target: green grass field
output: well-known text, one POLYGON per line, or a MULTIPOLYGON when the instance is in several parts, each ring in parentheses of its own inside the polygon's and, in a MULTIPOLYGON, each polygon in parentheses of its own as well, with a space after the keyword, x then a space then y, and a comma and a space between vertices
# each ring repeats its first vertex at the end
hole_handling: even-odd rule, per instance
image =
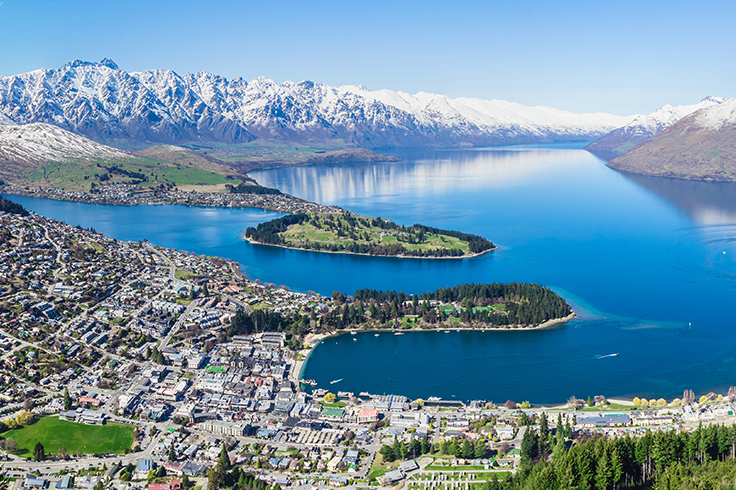
POLYGON ((61 420, 57 417, 42 417, 34 423, 28 426, 2 433, 2 439, 14 439, 17 444, 16 454, 23 456, 32 455, 35 444, 40 441, 44 446, 46 454, 59 454, 61 447, 65 447, 67 453, 102 454, 111 451, 116 454, 123 454, 126 449, 131 447, 133 442, 133 427, 129 425, 111 422, 103 426, 94 426, 61 420))
POLYGON ((123 160, 83 159, 71 159, 61 162, 49 162, 28 170, 22 178, 33 185, 48 186, 70 190, 89 190, 92 183, 97 185, 117 183, 129 183, 137 180, 124 172, 144 175, 145 181, 140 185, 147 186, 156 186, 163 183, 177 186, 190 185, 213 185, 229 183, 233 185, 240 184, 240 179, 228 180, 225 175, 195 167, 145 157, 131 156, 131 158, 123 160), (109 180, 101 180, 100 176, 109 176, 109 180))

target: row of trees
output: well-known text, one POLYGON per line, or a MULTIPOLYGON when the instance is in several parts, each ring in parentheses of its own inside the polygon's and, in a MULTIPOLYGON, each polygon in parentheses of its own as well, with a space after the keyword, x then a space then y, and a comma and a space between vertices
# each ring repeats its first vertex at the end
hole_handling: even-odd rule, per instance
POLYGON ((341 252, 385 256, 399 256, 424 257, 459 257, 464 255, 463 250, 452 248, 426 249, 408 249, 400 243, 383 244, 350 242, 343 244, 322 244, 315 242, 307 242, 300 245, 302 248, 319 251, 341 252))
POLYGON ((410 443, 406 443, 395 439, 392 446, 384 445, 379 451, 382 456, 384 461, 389 462, 397 460, 404 460, 410 458, 415 458, 421 455, 430 453, 431 449, 431 444, 426 436, 420 439, 412 439, 410 443))

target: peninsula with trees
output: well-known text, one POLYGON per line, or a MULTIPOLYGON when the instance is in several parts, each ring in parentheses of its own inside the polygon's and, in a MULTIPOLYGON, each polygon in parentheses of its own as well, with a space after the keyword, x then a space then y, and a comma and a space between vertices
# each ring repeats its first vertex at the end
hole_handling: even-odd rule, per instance
POLYGON ((387 219, 364 217, 344 211, 318 214, 302 213, 282 217, 247 229, 244 237, 253 243, 279 246, 303 250, 385 256, 421 258, 461 258, 474 257, 498 248, 491 242, 480 236, 454 231, 440 229, 418 224, 410 226, 401 226, 387 219))
POLYGON ((550 289, 538 284, 511 282, 513 283, 469 284, 443 288, 421 294, 406 294, 402 292, 367 289, 358 289, 351 298, 339 292, 334 292, 332 297, 337 307, 323 316, 322 325, 335 330, 357 328, 368 330, 383 329, 493 329, 540 328, 571 320, 575 314, 565 300, 550 289))

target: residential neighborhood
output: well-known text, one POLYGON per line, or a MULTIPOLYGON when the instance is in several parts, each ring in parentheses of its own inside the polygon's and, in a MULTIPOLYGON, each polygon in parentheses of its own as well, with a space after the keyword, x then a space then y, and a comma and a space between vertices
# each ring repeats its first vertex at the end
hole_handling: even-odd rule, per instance
POLYGON ((548 432, 564 434, 564 440, 588 437, 638 437, 650 430, 693 431, 697 426, 736 422, 733 396, 711 394, 698 400, 659 400, 626 402, 605 399, 573 400, 563 407, 538 407, 525 403, 436 399, 412 400, 400 394, 356 393, 311 387, 300 375, 310 349, 335 330, 323 328, 319 320, 340 308, 339 300, 246 279, 232 261, 154 246, 146 242, 125 242, 39 216, 2 213, 0 241, 0 404, 6 431, 0 434, 5 468, 16 489, 50 488, 179 490, 188 485, 205 489, 210 471, 226 453, 227 459, 271 485, 302 487, 353 487, 406 485, 410 488, 469 488, 515 472, 519 465, 523 435, 549 418, 548 432), (114 428, 129 437, 113 448, 88 452, 47 445, 25 453, 19 451, 23 442, 10 436, 52 420, 59 431, 71 427, 114 428), (275 328, 253 328, 253 318, 275 328))

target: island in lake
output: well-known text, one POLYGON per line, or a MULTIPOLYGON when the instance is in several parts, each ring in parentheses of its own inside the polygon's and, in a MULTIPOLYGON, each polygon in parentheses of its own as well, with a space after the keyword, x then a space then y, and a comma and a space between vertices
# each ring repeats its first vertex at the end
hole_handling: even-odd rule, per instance
POLYGON ((448 230, 444 230, 423 225, 401 226, 388 219, 364 217, 346 211, 325 213, 303 213, 286 216, 248 228, 245 233, 245 238, 253 243, 279 246, 304 250, 382 256, 425 258, 463 258, 474 257, 498 248, 491 242, 481 236, 448 230))

